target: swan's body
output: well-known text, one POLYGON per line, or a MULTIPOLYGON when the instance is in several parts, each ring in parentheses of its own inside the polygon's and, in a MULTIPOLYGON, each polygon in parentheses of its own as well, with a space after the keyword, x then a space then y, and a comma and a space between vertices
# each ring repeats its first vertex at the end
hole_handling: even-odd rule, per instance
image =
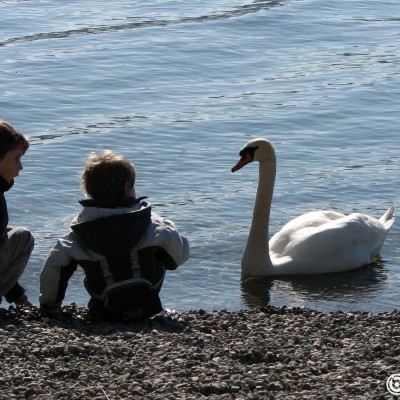
POLYGON ((236 171, 251 161, 259 161, 259 179, 252 222, 247 243, 242 258, 242 271, 244 275, 255 276, 310 274, 340 272, 355 269, 370 263, 372 257, 378 254, 389 230, 394 222, 393 208, 389 208, 379 220, 369 215, 357 213, 346 215, 337 212, 324 210, 307 213, 292 220, 269 240, 268 226, 276 171, 276 161, 274 149, 270 142, 264 139, 256 139, 249 142, 240 153, 241 159, 231 171, 236 171))

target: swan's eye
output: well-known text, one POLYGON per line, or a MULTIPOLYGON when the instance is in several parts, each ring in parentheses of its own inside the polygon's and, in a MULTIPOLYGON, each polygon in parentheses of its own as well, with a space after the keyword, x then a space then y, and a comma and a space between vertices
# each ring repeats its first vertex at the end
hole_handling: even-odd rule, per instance
POLYGON ((239 152, 239 155, 242 157, 248 154, 249 156, 250 154, 251 159, 255 159, 254 158, 255 151, 259 148, 259 146, 255 146, 253 147, 247 147, 243 149, 239 152))

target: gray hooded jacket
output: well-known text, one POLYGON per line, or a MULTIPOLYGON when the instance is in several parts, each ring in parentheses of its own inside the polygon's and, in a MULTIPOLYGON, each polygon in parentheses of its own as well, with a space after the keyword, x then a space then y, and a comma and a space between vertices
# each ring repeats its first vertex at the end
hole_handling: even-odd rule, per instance
POLYGON ((189 258, 189 247, 187 239, 179 234, 173 222, 156 214, 151 211, 151 205, 142 199, 127 198, 120 202, 113 204, 104 204, 91 200, 84 200, 80 202, 84 207, 80 214, 72 221, 71 228, 57 243, 50 253, 41 272, 40 281, 40 301, 41 307, 51 309, 61 305, 70 278, 79 265, 85 270, 85 285, 91 295, 100 295, 106 286, 132 278, 133 270, 139 264, 141 277, 155 285, 163 276, 165 269, 174 270, 189 258), (131 254, 135 254, 135 263, 131 254))

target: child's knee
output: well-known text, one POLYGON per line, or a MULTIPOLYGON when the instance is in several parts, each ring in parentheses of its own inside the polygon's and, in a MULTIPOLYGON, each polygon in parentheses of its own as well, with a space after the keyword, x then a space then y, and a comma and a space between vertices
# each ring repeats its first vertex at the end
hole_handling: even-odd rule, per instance
POLYGON ((34 238, 32 234, 27 228, 23 227, 16 227, 18 228, 14 228, 11 232, 12 236, 14 236, 19 241, 21 249, 23 249, 23 253, 27 254, 32 252, 34 245, 34 238))
POLYGON ((24 230, 20 233, 23 235, 25 243, 26 243, 25 252, 28 253, 28 252, 31 253, 34 247, 34 238, 31 232, 25 228, 21 228, 24 230))

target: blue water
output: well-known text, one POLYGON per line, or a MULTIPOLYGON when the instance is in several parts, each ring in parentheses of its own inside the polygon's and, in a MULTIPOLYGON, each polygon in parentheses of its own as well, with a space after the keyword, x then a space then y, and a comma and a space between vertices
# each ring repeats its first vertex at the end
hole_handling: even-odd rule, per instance
MULTIPOLYGON (((24 157, 24 169, 7 195, 11 225, 25 225, 35 234, 36 246, 21 282, 37 305, 39 274, 46 256, 79 209, 78 200, 84 197, 78 179, 89 152, 110 149, 126 155, 138 167, 136 194, 148 196, 156 212, 175 221, 180 232, 190 239, 191 259, 183 266, 168 274, 161 293, 164 307, 181 311, 200 308, 237 310, 266 304, 310 307, 325 311, 341 310, 388 311, 400 306, 400 232, 398 220, 387 237, 377 264, 350 273, 298 279, 242 281, 240 270, 240 259, 249 229, 259 169, 254 164, 232 175, 230 170, 248 139, 261 136, 273 141, 279 162, 271 218, 271 234, 277 231, 284 223, 303 212, 328 207, 344 212, 360 211, 379 217, 390 205, 399 210, 399 174, 400 2, 384 0, 198 1, 69 1, 0 1, 0 114, 31 138, 31 147, 24 157)), ((87 304, 80 272, 70 282, 65 303, 87 304)))

